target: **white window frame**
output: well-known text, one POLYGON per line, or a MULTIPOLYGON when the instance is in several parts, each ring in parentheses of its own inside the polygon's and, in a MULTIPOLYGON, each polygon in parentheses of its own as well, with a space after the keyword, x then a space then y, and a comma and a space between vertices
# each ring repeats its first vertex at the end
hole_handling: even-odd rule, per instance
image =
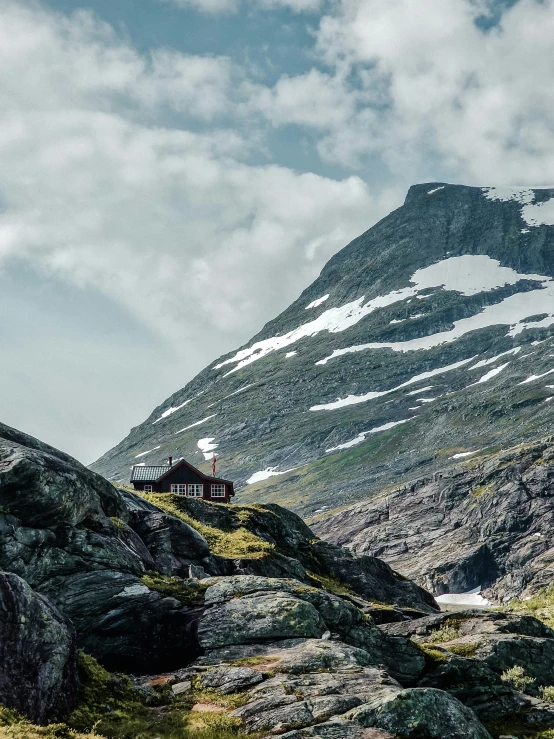
POLYGON ((151 485, 144 485, 143 490, 143 492, 153 492, 153 486, 151 485))
POLYGON ((171 493, 179 494, 183 495, 187 495, 187 485, 185 484, 171 484, 171 488, 170 489, 171 493))
POLYGON ((202 498, 203 496, 203 488, 204 488, 203 484, 194 483, 187 485, 187 497, 202 498))
POLYGON ((211 484, 211 498, 226 498, 226 485, 218 483, 216 484, 211 484))

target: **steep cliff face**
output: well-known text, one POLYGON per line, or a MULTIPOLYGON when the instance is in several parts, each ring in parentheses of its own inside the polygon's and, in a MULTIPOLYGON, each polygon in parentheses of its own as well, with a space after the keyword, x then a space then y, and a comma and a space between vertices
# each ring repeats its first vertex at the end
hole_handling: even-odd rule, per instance
POLYGON ((432 475, 377 494, 370 500, 328 515, 311 523, 313 528, 321 537, 350 548, 355 552, 378 556, 437 595, 445 593, 465 593, 480 588, 492 601, 507 602, 516 597, 526 597, 551 584, 554 574, 552 533, 554 522, 554 436, 540 441, 522 445, 491 455, 476 454, 453 468, 439 469, 432 475))
POLYGON ((321 508, 351 503, 394 481, 412 478, 441 464, 455 463, 455 456, 485 448, 491 451, 549 433, 553 410, 554 363, 550 338, 554 329, 554 224, 552 209, 554 190, 504 190, 436 184, 412 186, 404 205, 332 257, 317 280, 285 311, 241 349, 220 359, 162 404, 125 439, 92 467, 112 480, 127 481, 131 464, 160 462, 170 454, 202 464, 216 450, 221 473, 238 481, 239 501, 260 500, 285 504, 306 516, 321 508))
MULTIPOLYGON (((109 739, 140 736, 146 739, 248 739, 248 735, 332 739, 497 739, 508 734, 544 739, 554 728, 554 707, 548 702, 554 690, 554 630, 525 612, 469 610, 441 614, 432 595, 379 560, 318 539, 296 514, 274 505, 220 505, 169 494, 140 495, 113 486, 72 459, 0 425, 0 570, 0 680, 0 735, 6 739, 83 738, 95 731, 109 739), (109 674, 93 657, 110 669, 132 671, 135 677, 109 674), (53 720, 67 722, 49 727, 31 725, 28 718, 40 724, 53 720)), ((550 480, 549 460, 554 457, 554 446, 547 441, 479 467, 479 481, 486 480, 495 494, 527 491, 527 500, 544 499, 550 480)), ((548 529, 551 520, 530 502, 528 514, 548 529)), ((447 484, 439 497, 463 507, 447 484)), ((520 557, 526 550, 517 537, 509 540, 520 557)))

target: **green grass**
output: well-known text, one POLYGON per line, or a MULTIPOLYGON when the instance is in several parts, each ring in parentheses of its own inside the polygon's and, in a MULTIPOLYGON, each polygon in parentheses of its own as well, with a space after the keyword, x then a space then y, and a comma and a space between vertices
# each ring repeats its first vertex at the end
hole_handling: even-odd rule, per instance
POLYGON ((448 622, 441 628, 435 631, 429 636, 427 641, 432 644, 449 642, 460 637, 460 628, 457 622, 448 622))
POLYGON ((481 642, 477 642, 475 643, 466 643, 450 645, 447 647, 449 651, 456 655, 468 658, 474 657, 477 651, 481 645, 481 642))
POLYGON ((512 601, 504 610, 517 614, 533 616, 540 620, 548 626, 554 629, 554 585, 540 591, 528 600, 518 599, 512 601))
POLYGON ((190 583, 178 577, 165 576, 155 572, 150 572, 141 577, 141 582, 151 590, 157 591, 165 597, 171 597, 176 599, 186 605, 192 605, 203 601, 204 593, 208 586, 200 582, 190 583))
POLYGON ((355 591, 348 585, 343 583, 335 577, 322 575, 308 571, 307 574, 311 580, 315 581, 319 586, 332 593, 340 596, 345 595, 355 595, 355 591))
POLYGON ((0 706, 0 737, 3 739, 103 739, 96 733, 87 733, 85 734, 73 731, 65 724, 52 724, 48 726, 38 726, 33 724, 15 712, 0 706))
POLYGON ((436 666, 442 663, 448 662, 448 654, 434 646, 434 644, 413 642, 425 656, 426 663, 431 666, 436 666))
MULTIPOLYGON (((157 506, 169 515, 180 519, 195 529, 206 539, 213 554, 229 558, 242 558, 257 559, 269 556, 274 550, 274 545, 255 535, 242 526, 229 530, 225 530, 199 522, 186 509, 186 502, 181 496, 170 493, 152 493, 146 494, 137 492, 140 496, 157 506)), ((218 505, 207 502, 206 505, 218 505)))
MULTIPOLYGON (((155 688, 154 698, 147 699, 135 689, 127 676, 110 674, 90 656, 80 652, 79 659, 79 670, 81 682, 81 692, 78 707, 69 717, 60 734, 53 735, 53 739, 81 739, 85 736, 94 739, 98 735, 107 739, 246 739, 240 720, 229 715, 230 711, 245 702, 245 695, 224 696, 213 690, 206 690, 197 685, 188 693, 174 697, 168 685, 155 688), (191 712, 192 705, 199 702, 225 708, 225 712, 191 712)), ((27 739, 26 734, 8 734, 9 739, 27 739)), ((28 739, 35 739, 35 735, 29 735, 28 739)))

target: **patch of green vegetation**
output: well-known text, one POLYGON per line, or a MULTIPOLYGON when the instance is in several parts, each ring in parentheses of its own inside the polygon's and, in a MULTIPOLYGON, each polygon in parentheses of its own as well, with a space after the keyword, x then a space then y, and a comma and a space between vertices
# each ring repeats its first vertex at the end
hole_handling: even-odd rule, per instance
MULTIPOLYGON (((229 530, 225 530, 199 522, 186 510, 186 499, 176 494, 168 493, 136 493, 140 496, 157 506, 168 514, 182 520, 200 533, 207 541, 212 552, 217 555, 229 558, 240 558, 259 559, 269 556, 274 550, 274 545, 255 535, 242 526, 229 530)), ((218 505, 206 501, 205 505, 218 505)))
POLYGON ((504 609, 508 612, 524 615, 530 615, 540 620, 548 626, 554 629, 554 584, 540 591, 527 600, 519 599, 514 600, 504 609))
POLYGON ((178 577, 172 576, 165 576, 155 572, 150 572, 141 577, 141 582, 151 590, 157 591, 165 597, 171 597, 176 599, 186 605, 191 605, 202 601, 206 589, 208 585, 197 581, 188 582, 178 577))
POLYGON ((413 642, 425 656, 426 662, 429 666, 436 666, 442 663, 448 662, 448 654, 442 650, 437 648, 433 644, 427 643, 421 643, 413 642))
POLYGON ((449 642, 460 637, 460 626, 458 621, 450 621, 445 623, 442 627, 433 632, 428 639, 428 643, 432 643, 432 644, 449 642))
POLYGON ((120 518, 116 517, 110 517, 111 522, 119 529, 124 531, 128 528, 127 527, 123 521, 120 518))
POLYGON ((335 577, 322 575, 312 572, 306 572, 310 579, 314 581, 326 590, 339 596, 346 595, 355 595, 355 591, 348 585, 343 583, 335 577))
POLYGON ((73 729, 85 733, 94 729, 107 736, 128 736, 133 723, 133 730, 148 719, 148 710, 127 676, 109 673, 92 657, 80 651, 78 658, 78 665, 81 688, 78 707, 68 717, 67 724, 73 729))
MULTIPOLYGON (((241 703, 244 697, 222 696, 214 691, 196 690, 175 698, 168 685, 154 688, 154 698, 147 698, 134 688, 128 676, 110 674, 90 656, 80 652, 79 659, 79 671, 81 682, 81 691, 79 705, 63 726, 66 734, 56 734, 51 739, 98 739, 98 735, 107 739, 246 739, 239 720, 228 715, 227 711, 241 703), (198 712, 190 710, 195 702, 204 702, 215 707, 224 706, 225 712, 210 711, 198 712), (98 734, 89 734, 92 730, 98 734)), ((27 739, 25 735, 13 734, 8 739, 27 739)), ((36 739, 31 734, 28 739, 36 739)))
POLYGON ((447 647, 449 651, 456 655, 468 658, 474 657, 477 651, 481 645, 481 642, 477 642, 475 643, 465 643, 450 645, 447 647))
POLYGON ((542 699, 546 702, 554 703, 554 686, 542 686, 539 691, 542 699))
POLYGON ((52 724, 48 726, 39 726, 35 725, 15 712, 0 706, 0 737, 3 739, 103 739, 97 733, 88 733, 84 734, 73 731, 65 724, 52 724))
POLYGON ((192 699, 194 703, 204 703, 231 710, 238 708, 244 705, 248 702, 248 695, 245 693, 240 693, 224 694, 214 689, 204 687, 201 682, 201 678, 198 677, 193 680, 192 689, 192 699))
POLYGON ((478 487, 471 491, 470 495, 473 499, 478 500, 484 496, 488 493, 494 492, 494 491, 490 484, 486 484, 478 487))
POLYGON ((515 689, 521 692, 525 693, 527 688, 534 684, 535 680, 526 674, 524 670, 521 666, 515 666, 503 672, 501 676, 502 680, 508 683, 515 689))

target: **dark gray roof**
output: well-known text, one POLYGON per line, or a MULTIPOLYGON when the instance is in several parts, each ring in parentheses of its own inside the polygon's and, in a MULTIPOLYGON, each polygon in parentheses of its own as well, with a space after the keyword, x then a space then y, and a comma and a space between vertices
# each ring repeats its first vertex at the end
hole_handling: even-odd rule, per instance
POLYGON ((155 465, 150 466, 144 465, 133 466, 131 478, 131 482, 136 481, 155 481, 171 469, 169 465, 155 465))

